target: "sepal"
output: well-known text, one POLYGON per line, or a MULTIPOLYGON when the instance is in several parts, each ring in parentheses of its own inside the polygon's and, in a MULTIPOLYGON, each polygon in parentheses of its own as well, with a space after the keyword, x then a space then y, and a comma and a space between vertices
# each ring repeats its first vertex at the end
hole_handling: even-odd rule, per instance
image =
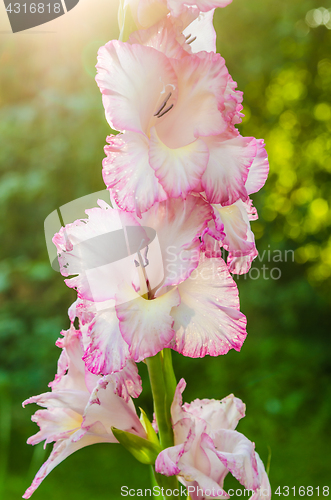
POLYGON ((141 411, 140 420, 146 432, 148 440, 149 441, 157 445, 158 446, 160 446, 158 438, 156 433, 144 410, 143 409, 139 407, 140 411, 141 411))
POLYGON ((124 5, 125 1, 121 0, 118 13, 118 22, 120 30, 119 40, 125 42, 129 39, 130 35, 138 29, 134 20, 131 9, 130 5, 124 5))
POLYGON ((125 431, 120 430, 112 426, 112 431, 117 440, 139 461, 144 464, 148 464, 150 465, 154 464, 157 457, 162 450, 159 444, 152 442, 138 436, 125 431))

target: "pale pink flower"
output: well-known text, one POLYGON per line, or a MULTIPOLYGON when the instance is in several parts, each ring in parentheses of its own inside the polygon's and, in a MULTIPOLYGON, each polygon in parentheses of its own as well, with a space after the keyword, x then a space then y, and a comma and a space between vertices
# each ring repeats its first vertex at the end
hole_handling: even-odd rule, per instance
POLYGON ((99 50, 96 79, 102 93, 107 120, 112 128, 121 131, 120 135, 109 137, 105 151, 107 155, 103 163, 103 177, 118 207, 130 212, 135 211, 139 216, 155 203, 171 198, 186 197, 193 192, 204 192, 208 202, 230 205, 239 199, 245 200, 247 196, 245 185, 250 167, 256 155, 257 150, 255 138, 242 138, 233 126, 241 121, 242 93, 235 90, 235 84, 229 74, 222 57, 212 52, 189 53, 186 49, 187 44, 183 35, 179 35, 168 19, 160 28, 133 34, 128 43, 110 42, 99 50))
POLYGON ((216 53, 216 33, 213 24, 213 19, 214 9, 207 12, 200 12, 197 7, 187 7, 180 17, 175 18, 171 16, 164 17, 159 21, 146 29, 140 29, 132 33, 127 42, 131 44, 136 43, 152 47, 164 53, 169 57, 178 59, 188 54, 196 53, 201 51, 212 52, 216 53))
POLYGON ((195 9, 197 12, 197 16, 201 13, 205 13, 211 11, 218 7, 224 7, 231 3, 232 0, 149 0, 122 0, 121 2, 119 19, 120 29, 123 26, 126 9, 129 8, 137 29, 145 29, 150 27, 165 17, 170 13, 171 17, 178 18, 182 17, 190 9, 195 9))
MULTIPOLYGON (((240 312, 237 287, 230 275, 224 262, 219 259, 206 259, 201 253, 201 239, 213 215, 210 205, 197 196, 188 196, 186 200, 172 199, 156 204, 141 216, 141 227, 155 230, 159 247, 149 244, 139 258, 137 253, 128 255, 124 260, 125 268, 117 261, 116 266, 121 272, 114 272, 114 264, 102 265, 104 255, 110 255, 112 251, 111 238, 103 247, 87 245, 87 253, 79 243, 89 242, 98 234, 106 233, 110 235, 117 227, 116 222, 119 218, 127 224, 132 224, 133 215, 104 206, 86 211, 89 218, 69 225, 62 229, 53 239, 61 255, 59 259, 62 275, 78 275, 65 281, 68 286, 77 288, 79 300, 72 312, 72 321, 76 314, 87 329, 88 340, 85 347, 84 360, 91 373, 102 374, 114 373, 124 367, 129 358, 137 362, 154 355, 164 348, 170 347, 187 356, 196 357, 224 354, 231 348, 239 350, 246 336, 246 317, 240 312)), ((136 217, 135 224, 139 224, 136 217)))
POLYGON ((59 358, 57 374, 54 381, 50 383, 52 391, 27 399, 23 404, 35 403, 46 408, 38 411, 32 416, 32 420, 38 424, 40 428, 39 432, 27 440, 28 444, 35 445, 42 441, 46 443, 55 442, 53 449, 48 459, 37 473, 31 485, 24 494, 23 498, 29 498, 51 470, 71 454, 83 447, 96 443, 106 442, 113 443, 117 442, 111 430, 112 426, 146 438, 146 434, 137 415, 131 396, 137 397, 141 391, 141 381, 136 367, 133 362, 128 362, 124 370, 116 375, 101 377, 94 375, 87 371, 82 360, 83 350, 81 333, 72 327, 67 331, 61 333, 65 336, 58 340, 57 345, 63 349, 59 358))
MULTIPOLYGON (((246 200, 240 199, 236 201, 231 205, 223 206, 220 204, 213 204, 214 218, 209 224, 208 230, 204 237, 206 255, 210 257, 222 256, 222 248, 229 252, 227 260, 228 267, 230 272, 236 274, 243 274, 248 272, 251 266, 252 261, 258 254, 255 244, 255 238, 250 226, 250 221, 255 221, 258 217, 257 212, 252 204, 252 200, 247 196, 246 200)), ((248 176, 244 186, 248 195, 257 192, 264 186, 269 172, 269 164, 263 140, 257 140, 257 154, 248 172, 248 176)))
POLYGON ((177 387, 171 410, 172 421, 174 432, 174 446, 164 450, 159 454, 155 463, 156 471, 167 476, 176 475, 189 489, 190 496, 193 500, 209 498, 231 498, 224 489, 224 480, 229 471, 246 489, 254 491, 252 498, 256 500, 269 500, 271 496, 270 484, 262 462, 255 450, 254 444, 242 434, 234 430, 245 413, 245 406, 241 400, 231 395, 220 401, 212 400, 196 400, 191 403, 182 405, 182 393, 187 383, 182 378, 177 387))

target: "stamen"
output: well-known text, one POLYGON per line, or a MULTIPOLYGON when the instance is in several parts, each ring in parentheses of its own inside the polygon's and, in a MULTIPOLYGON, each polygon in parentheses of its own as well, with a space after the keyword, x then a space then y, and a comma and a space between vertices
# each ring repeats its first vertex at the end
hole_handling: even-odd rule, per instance
POLYGON ((190 44, 196 40, 197 39, 196 35, 195 37, 188 41, 186 42, 189 44, 190 44))
POLYGON ((154 115, 154 116, 158 116, 162 111, 164 109, 172 94, 170 91, 169 93, 158 110, 154 115))
POLYGON ((168 108, 162 113, 157 116, 159 118, 160 118, 170 111, 174 106, 174 104, 170 104, 172 105, 168 108))
MULTIPOLYGON (((146 270, 145 268, 149 265, 149 261, 147 257, 148 252, 149 248, 148 246, 146 247, 144 257, 145 261, 144 263, 141 255, 140 250, 140 249, 145 240, 143 239, 141 243, 137 252, 137 254, 139 262, 135 261, 134 259, 135 265, 136 267, 140 267, 141 277, 144 281, 146 285, 147 291, 147 297, 150 301, 153 297, 153 295, 149 280, 147 276, 146 270)), ((143 284, 140 281, 141 285, 143 284)))

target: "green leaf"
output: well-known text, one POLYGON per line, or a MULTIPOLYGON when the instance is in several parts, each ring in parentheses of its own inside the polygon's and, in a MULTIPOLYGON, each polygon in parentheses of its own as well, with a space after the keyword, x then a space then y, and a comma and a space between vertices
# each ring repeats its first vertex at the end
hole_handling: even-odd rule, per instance
POLYGON ((139 461, 144 464, 154 464, 156 459, 158 455, 162 450, 160 445, 125 431, 120 430, 112 426, 112 431, 117 440, 139 461))

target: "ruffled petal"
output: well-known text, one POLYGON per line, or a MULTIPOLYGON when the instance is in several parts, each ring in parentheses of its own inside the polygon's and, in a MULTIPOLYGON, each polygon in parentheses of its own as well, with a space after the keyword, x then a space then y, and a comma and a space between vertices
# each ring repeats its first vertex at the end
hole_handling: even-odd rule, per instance
POLYGON ((87 368, 91 373, 104 375, 113 373, 123 369, 129 357, 129 352, 127 343, 123 339, 119 327, 119 321, 116 315, 115 306, 102 312, 97 313, 96 316, 89 326, 89 330, 90 342, 84 354, 83 359, 87 368))
POLYGON ((117 205, 124 210, 131 212, 136 212, 139 217, 142 213, 146 211, 156 202, 167 199, 167 195, 162 187, 149 163, 149 144, 147 138, 142 135, 129 132, 123 135, 113 136, 107 138, 109 145, 104 148, 107 156, 103 161, 103 179, 108 189, 110 189, 117 205))
POLYGON ((219 259, 209 259, 202 257, 198 267, 185 282, 181 283, 178 287, 181 299, 181 304, 172 310, 171 314, 175 320, 174 327, 176 334, 171 344, 172 348, 186 356, 193 357, 203 357, 207 355, 216 356, 227 353, 232 348, 239 351, 246 337, 246 318, 239 310, 239 303, 237 286, 231 277, 223 260, 219 259))
POLYGON ((245 416, 245 404, 238 398, 237 398, 232 394, 220 401, 216 400, 202 399, 204 400, 196 399, 191 404, 185 403, 182 408, 188 413, 197 418, 202 419, 208 424, 208 432, 213 432, 222 429, 227 429, 234 430, 238 424, 239 420, 245 416))
POLYGON ((186 41, 184 35, 178 30, 174 26, 171 18, 166 18, 148 29, 135 31, 129 38, 128 43, 133 44, 139 44, 151 47, 163 53, 169 58, 180 59, 188 55, 188 54, 184 47, 186 41))
POLYGON ((182 378, 178 383, 176 387, 176 388, 173 401, 171 407, 171 417, 173 426, 181 419, 185 418, 185 413, 182 407, 182 394, 184 391, 186 387, 186 382, 184 378, 182 378))
POLYGON ((28 404, 35 403, 42 407, 51 408, 67 408, 77 413, 82 415, 82 414, 87 403, 90 395, 88 391, 73 390, 68 389, 68 390, 57 391, 44 393, 37 396, 33 396, 29 398, 22 403, 23 407, 28 404))
MULTIPOLYGON (((231 273, 236 275, 240 275, 248 273, 251 267, 252 262, 258 254, 257 250, 256 250, 255 246, 250 254, 241 256, 234 256, 231 254, 228 255, 227 262, 228 268, 231 273)), ((254 243, 254 236, 251 230, 247 238, 247 243, 254 243)))
POLYGON ((87 301, 77 298, 75 302, 69 307, 68 312, 69 319, 73 323, 76 317, 79 318, 81 325, 85 325, 89 323, 93 320, 94 314, 89 306, 91 305, 91 302, 87 301))
POLYGON ((270 500, 271 498, 271 488, 268 476, 265 470, 264 465, 257 452, 255 452, 255 456, 257 461, 259 478, 259 487, 255 493, 251 496, 251 500, 270 500))
POLYGON ((38 410, 31 418, 32 421, 36 423, 40 427, 40 431, 34 435, 28 438, 27 443, 33 445, 37 444, 45 440, 44 448, 48 443, 69 437, 70 435, 81 427, 82 419, 82 415, 67 408, 51 408, 48 410, 38 410))
POLYGON ((265 148, 264 139, 259 139, 261 140, 256 140, 257 146, 257 153, 253 162, 249 169, 248 175, 245 186, 248 194, 249 195, 258 191, 263 187, 267 179, 269 171, 269 167, 268 156, 265 148))
POLYGON ((86 431, 92 432, 103 435, 108 434, 112 436, 112 432, 111 427, 115 427, 121 430, 127 431, 146 439, 146 433, 138 417, 133 403, 130 398, 127 402, 116 394, 116 387, 113 376, 109 375, 100 379, 96 387, 92 393, 89 401, 84 412, 82 428, 86 431))
POLYGON ((243 92, 236 90, 237 84, 232 78, 229 74, 227 85, 225 91, 225 115, 228 122, 233 131, 235 132, 234 125, 241 123, 243 115, 241 112, 243 108, 242 104, 243 98, 243 92))
POLYGON ((209 447, 218 457, 222 463, 241 484, 247 489, 252 490, 256 490, 260 485, 257 462, 253 443, 242 434, 236 431, 223 429, 213 434, 213 439, 209 439, 209 447))
POLYGON ((181 470, 178 466, 178 463, 185 450, 185 444, 181 444, 176 446, 170 447, 162 451, 158 456, 155 463, 155 470, 159 473, 168 476, 176 475, 180 474, 181 470))
POLYGON ((204 500, 207 498, 231 498, 222 487, 213 479, 196 468, 188 464, 181 464, 181 476, 184 478, 186 486, 193 485, 194 489, 192 493, 190 491, 190 496, 192 500, 204 500), (202 497, 200 491, 198 494, 198 488, 204 492, 210 492, 215 491, 217 495, 216 497, 205 494, 202 497))
MULTIPOLYGON (((135 258, 128 248, 124 228, 131 227, 141 227, 132 215, 123 211, 109 208, 96 208, 86 211, 88 220, 79 220, 62 228, 53 239, 58 249, 61 272, 64 276, 79 275, 74 278, 64 280, 70 288, 77 288, 79 298, 97 302, 102 302, 114 298, 118 285, 124 279, 131 283, 136 277, 135 258)), ((140 233, 145 234, 142 228, 140 233)))
POLYGON ((81 330, 76 330, 72 324, 69 329, 65 331, 61 331, 62 338, 61 336, 56 342, 56 346, 62 349, 62 352, 59 358, 58 365, 58 371, 54 381, 49 384, 53 391, 59 392, 69 390, 86 392, 85 375, 85 368, 82 359, 83 351, 81 330))
POLYGON ((156 125, 156 129, 159 139, 171 149, 182 147, 192 143, 196 138, 223 133, 228 124, 220 111, 224 106, 224 94, 228 79, 228 72, 223 58, 218 54, 202 52, 179 60, 172 59, 171 62, 178 79, 178 97, 175 106, 156 125))
POLYGON ((252 163, 256 154, 256 148, 255 139, 248 137, 247 139, 239 135, 237 137, 225 138, 221 136, 204 138, 210 153, 208 165, 202 177, 202 185, 206 194, 207 200, 211 203, 219 203, 223 205, 231 205, 240 198, 244 200, 248 197, 245 185, 248 173, 248 169, 252 163))
POLYGON ((141 379, 138 373, 138 369, 136 364, 132 360, 128 360, 126 365, 122 370, 118 372, 113 374, 111 378, 114 384, 114 390, 115 394, 116 394, 127 402, 129 401, 130 397, 137 398, 141 394, 142 390, 142 384, 141 379))
POLYGON ((116 41, 111 41, 99 49, 96 81, 102 93, 104 106, 107 120, 112 128, 121 131, 128 131, 148 133, 149 128, 158 120, 154 115, 158 107, 168 92, 173 91, 172 102, 176 100, 177 77, 166 55, 152 48, 136 44, 132 45, 116 41))
POLYGON ((199 183, 202 175, 206 169, 209 157, 209 152, 207 146, 203 141, 198 139, 185 146, 174 149, 167 147, 159 138, 155 128, 151 128, 151 133, 149 155, 150 166, 154 169, 157 178, 169 197, 177 198, 179 197, 186 198, 187 194, 195 189, 199 183))
MULTIPOLYGON (((191 429, 185 442, 185 450, 178 462, 178 466, 180 470, 179 476, 183 479, 186 486, 193 485, 195 486, 194 490, 190 492, 192 498, 203 498, 205 494, 198 493, 198 488, 204 492, 207 490, 217 492, 217 497, 230 498, 222 487, 224 478, 228 472, 224 466, 217 461, 216 457, 210 452, 209 447, 205 445, 205 441, 210 439, 205 432, 206 424, 200 419, 191 429)), ((177 423, 175 428, 184 423, 186 418, 177 423)))
POLYGON ((137 362, 141 361, 146 358, 153 356, 168 345, 174 335, 174 330, 172 329, 173 319, 170 315, 170 310, 175 307, 180 303, 180 297, 177 289, 172 290, 158 298, 151 300, 146 300, 138 295, 131 287, 123 286, 121 290, 116 297, 116 312, 120 322, 120 329, 123 337, 129 346, 129 351, 130 357, 137 362))
POLYGON ((214 206, 218 212, 219 218, 218 224, 222 224, 224 228, 223 246, 229 253, 227 262, 230 272, 234 272, 241 275, 249 270, 251 263, 258 253, 256 249, 254 235, 251 230, 247 211, 251 208, 241 200, 239 200, 231 206, 225 207, 218 205, 214 206))
POLYGON ((202 51, 211 52, 216 52, 216 32, 213 25, 214 8, 208 12, 201 12, 194 21, 190 23, 188 27, 182 33, 187 37, 189 36, 188 43, 192 40, 194 41, 189 44, 193 53, 197 53, 202 51))
MULTIPOLYGON (((162 451, 158 456, 155 463, 155 470, 163 475, 170 476, 176 474, 181 474, 181 467, 179 464, 180 459, 185 453, 189 452, 197 436, 194 430, 194 423, 185 418, 180 420, 175 424, 173 424, 175 443, 182 443, 171 447, 170 447, 162 451)), ((183 385, 184 379, 182 379, 177 388, 181 385, 180 391, 184 389, 183 385)))
MULTIPOLYGON (((176 199, 170 199, 166 201, 155 205, 147 212, 142 215, 141 223, 145 226, 153 228, 156 232, 161 249, 165 278, 163 283, 163 287, 176 285, 185 280, 198 265, 200 256, 200 239, 207 227, 208 223, 213 218, 213 212, 211 206, 199 197, 189 195, 186 200, 176 199)), ((148 273, 148 266, 145 271, 148 273)))

